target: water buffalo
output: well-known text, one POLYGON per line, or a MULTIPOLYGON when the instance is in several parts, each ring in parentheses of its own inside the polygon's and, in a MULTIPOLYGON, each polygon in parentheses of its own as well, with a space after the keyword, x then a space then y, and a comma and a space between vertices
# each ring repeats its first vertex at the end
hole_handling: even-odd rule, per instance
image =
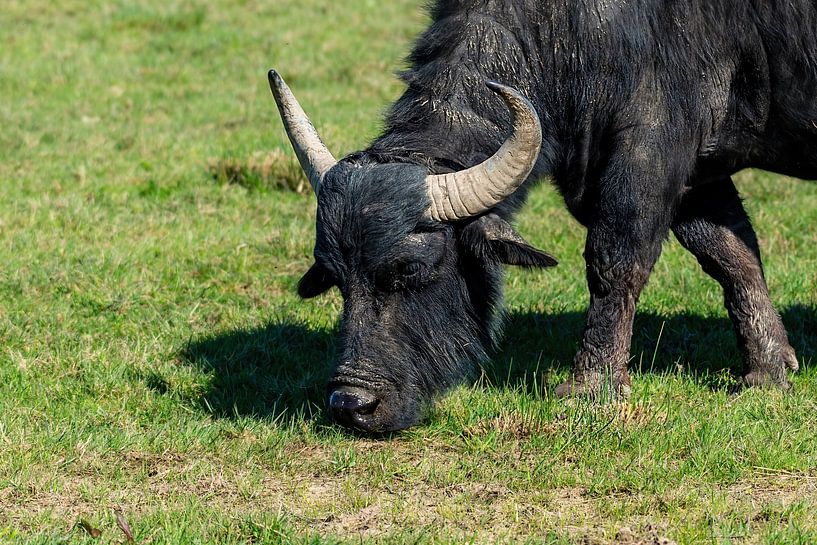
POLYGON ((597 396, 606 385, 623 397, 631 390, 627 367, 636 303, 670 230, 722 286, 746 366, 744 384, 790 387, 786 372, 799 366, 782 323, 769 298, 755 234, 730 175, 752 166, 803 178, 817 178, 817 2, 813 0, 574 0, 437 0, 429 27, 417 41, 402 77, 407 88, 388 113, 385 130, 368 148, 336 161, 278 73, 270 70, 269 81, 289 138, 318 198, 315 262, 298 284, 298 294, 307 299, 337 286, 344 299, 336 367, 328 388, 329 414, 340 424, 368 431, 397 430, 414 424, 431 396, 462 380, 496 343, 501 328, 502 266, 551 267, 557 260, 527 243, 509 223, 534 182, 547 178, 556 185, 572 215, 587 228, 585 255, 590 304, 571 378, 555 390, 557 395, 597 396))

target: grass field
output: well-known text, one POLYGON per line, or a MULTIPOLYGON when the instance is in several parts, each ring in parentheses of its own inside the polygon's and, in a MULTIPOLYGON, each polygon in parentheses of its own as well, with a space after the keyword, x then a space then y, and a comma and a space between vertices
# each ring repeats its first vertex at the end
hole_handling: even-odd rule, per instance
POLYGON ((738 181, 760 234, 770 288, 803 364, 792 394, 753 390, 730 396, 740 361, 718 288, 674 240, 669 242, 639 308, 633 353, 634 393, 628 404, 593 406, 551 399, 552 387, 565 377, 579 337, 587 297, 582 256, 583 233, 549 186, 538 188, 518 222, 521 233, 560 259, 560 266, 548 272, 508 273, 509 337, 476 384, 461 387, 440 401, 423 425, 393 437, 376 440, 348 435, 327 423, 322 406, 340 300, 336 292, 309 302, 298 301, 293 286, 311 262, 315 197, 294 191, 302 182, 266 85, 266 68, 280 69, 337 155, 361 148, 376 133, 382 111, 402 90, 393 74, 425 19, 418 0, 289 0, 221 2, 4 0, 0 15, 0 509, 0 541, 28 543, 123 543, 113 511, 119 508, 139 543, 440 543, 526 541, 541 543, 817 543, 817 218, 817 185, 759 173, 742 173, 738 181))

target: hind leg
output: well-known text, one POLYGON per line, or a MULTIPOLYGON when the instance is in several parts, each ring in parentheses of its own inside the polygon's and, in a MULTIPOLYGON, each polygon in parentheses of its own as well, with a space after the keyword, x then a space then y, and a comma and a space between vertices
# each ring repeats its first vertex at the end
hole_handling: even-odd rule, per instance
POLYGON ((764 275, 756 236, 736 189, 729 177, 693 189, 684 197, 672 228, 676 236, 683 246, 693 253, 706 272, 720 283, 724 292, 725 305, 733 324, 746 367, 746 373, 742 379, 749 386, 774 385, 786 390, 790 388, 786 370, 798 370, 798 362, 779 315, 771 303, 764 275))

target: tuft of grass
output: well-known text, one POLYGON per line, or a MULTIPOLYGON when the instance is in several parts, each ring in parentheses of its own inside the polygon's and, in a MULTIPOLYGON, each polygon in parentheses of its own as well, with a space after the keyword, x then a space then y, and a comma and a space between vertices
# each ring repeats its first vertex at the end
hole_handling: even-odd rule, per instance
POLYGON ((251 190, 284 190, 307 195, 311 190, 309 183, 296 159, 278 149, 267 152, 256 152, 245 158, 235 158, 231 157, 219 159, 209 158, 207 164, 207 169, 211 176, 220 184, 234 184, 251 190))
POLYGON ((207 7, 200 5, 193 6, 187 5, 175 5, 171 4, 167 6, 156 7, 152 6, 124 5, 114 13, 111 19, 112 27, 116 30, 136 30, 159 34, 169 32, 184 32, 200 28, 206 19, 207 13, 207 7))

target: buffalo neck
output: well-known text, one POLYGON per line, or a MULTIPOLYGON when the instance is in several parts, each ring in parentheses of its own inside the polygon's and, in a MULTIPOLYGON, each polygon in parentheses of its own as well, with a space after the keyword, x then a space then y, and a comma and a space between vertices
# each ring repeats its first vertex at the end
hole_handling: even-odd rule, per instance
MULTIPOLYGON (((440 2, 432 10, 432 24, 417 41, 409 58, 410 67, 399 75, 408 87, 387 113, 384 132, 362 153, 376 162, 410 162, 428 166, 430 173, 448 172, 476 165, 494 154, 511 132, 511 117, 506 105, 485 85, 489 80, 512 86, 531 100, 539 115, 545 135, 539 160, 530 178, 537 179, 552 174, 561 152, 557 143, 563 130, 554 123, 548 102, 551 95, 545 89, 549 83, 542 70, 546 63, 541 53, 540 14, 522 2, 440 2)), ((512 201, 520 205, 527 190, 524 186, 512 201)), ((511 205, 502 208, 516 209, 511 205)))

